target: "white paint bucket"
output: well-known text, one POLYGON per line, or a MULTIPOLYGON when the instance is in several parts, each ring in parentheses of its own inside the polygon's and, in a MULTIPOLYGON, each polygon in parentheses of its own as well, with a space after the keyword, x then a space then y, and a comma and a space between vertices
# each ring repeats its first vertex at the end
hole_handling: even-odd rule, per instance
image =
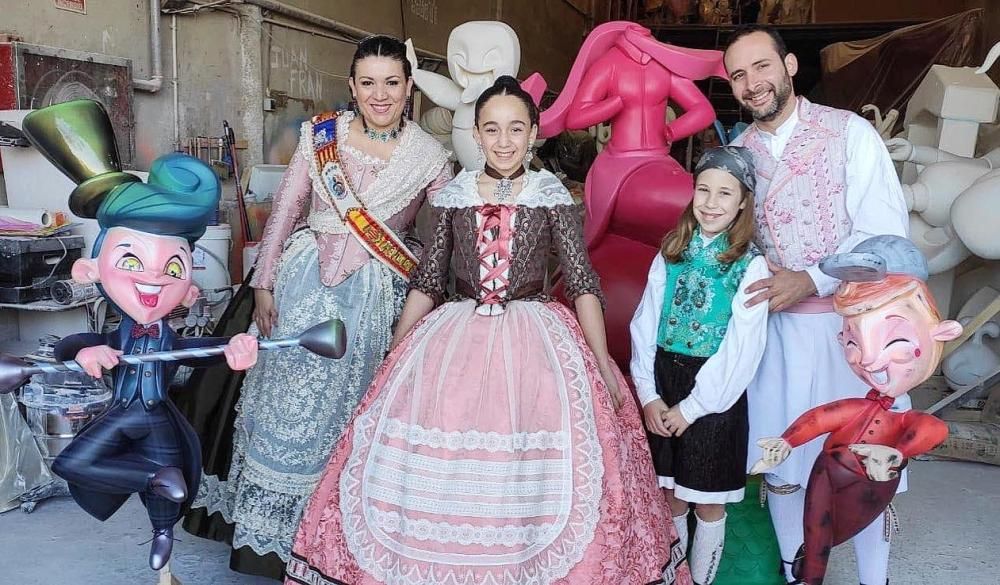
POLYGON ((231 283, 229 273, 229 260, 231 244, 231 228, 227 223, 213 226, 208 226, 205 233, 196 243, 193 252, 193 277, 196 284, 203 292, 207 298, 211 302, 226 294, 222 292, 213 292, 213 289, 222 289, 230 287, 231 283))

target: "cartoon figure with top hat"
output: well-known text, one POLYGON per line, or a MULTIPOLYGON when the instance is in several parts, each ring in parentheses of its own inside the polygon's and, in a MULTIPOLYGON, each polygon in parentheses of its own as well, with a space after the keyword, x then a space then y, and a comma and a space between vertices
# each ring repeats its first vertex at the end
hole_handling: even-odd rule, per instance
POLYGON ((917 411, 898 412, 890 410, 895 399, 926 380, 938 366, 944 343, 961 336, 962 326, 956 321, 942 320, 926 282, 928 276, 927 261, 911 241, 897 236, 876 236, 861 243, 850 252, 827 257, 820 264, 821 271, 843 281, 834 297, 834 309, 845 319, 839 338, 851 369, 871 387, 866 397, 840 400, 805 411, 780 437, 760 439, 763 456, 750 471, 757 474, 779 465, 792 449, 828 432, 824 446, 812 469, 805 496, 804 542, 792 566, 798 583, 817 585, 823 583, 831 548, 855 536, 886 510, 897 490, 901 472, 910 457, 927 452, 946 440, 948 427, 936 417, 917 411))
POLYGON ((220 184, 212 169, 194 157, 174 153, 154 160, 147 183, 121 171, 111 125, 105 110, 95 101, 79 100, 46 107, 24 117, 24 135, 56 166, 78 184, 70 196, 70 209, 81 217, 96 218, 101 229, 91 258, 78 260, 71 269, 74 281, 99 284, 103 294, 123 314, 120 328, 107 334, 78 334, 63 339, 55 349, 57 360, 75 360, 89 375, 100 378, 103 369, 112 370, 114 401, 107 411, 86 426, 54 461, 52 470, 68 482, 73 497, 82 508, 101 521, 107 519, 134 493, 140 494, 154 531, 148 564, 158 570, 170 559, 174 524, 195 494, 200 480, 200 450, 195 432, 168 399, 166 390, 178 364, 204 367, 220 358, 204 357, 169 362, 159 361, 123 364, 123 356, 225 344, 225 360, 232 369, 243 370, 257 362, 258 339, 244 333, 230 338, 179 338, 166 323, 167 315, 179 305, 192 306, 199 292, 192 282, 192 249, 219 204, 220 184))

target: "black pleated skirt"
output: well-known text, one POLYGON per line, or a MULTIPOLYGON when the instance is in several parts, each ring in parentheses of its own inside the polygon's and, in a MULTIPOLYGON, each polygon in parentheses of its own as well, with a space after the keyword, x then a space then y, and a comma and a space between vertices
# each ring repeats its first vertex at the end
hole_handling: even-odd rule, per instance
MULTIPOLYGON (((672 479, 675 486, 706 493, 729 492, 743 489, 746 483, 746 463, 748 443, 748 426, 747 400, 745 392, 727 412, 706 415, 696 421, 679 437, 665 437, 648 433, 655 471, 659 477, 672 479)), ((708 359, 667 352, 658 348, 654 368, 657 390, 660 396, 668 406, 674 406, 689 395, 694 386, 696 374, 708 359)), ((713 500, 702 503, 721 503, 713 500)), ((690 498, 695 504, 698 499, 690 498)))

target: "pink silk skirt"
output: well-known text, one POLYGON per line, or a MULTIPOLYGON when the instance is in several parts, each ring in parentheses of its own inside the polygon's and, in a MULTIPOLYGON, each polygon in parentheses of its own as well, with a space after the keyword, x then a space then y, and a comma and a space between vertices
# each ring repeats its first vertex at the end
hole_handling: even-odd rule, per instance
MULTIPOLYGON (((445 303, 421 321, 382 365, 350 425, 345 429, 298 529, 286 583, 372 585, 599 585, 691 584, 690 574, 662 493, 658 488, 638 408, 630 399, 616 412, 574 315, 561 304, 513 301, 497 316, 476 315, 474 301, 445 303)), ((622 393, 628 395, 624 379, 616 370, 622 393)))

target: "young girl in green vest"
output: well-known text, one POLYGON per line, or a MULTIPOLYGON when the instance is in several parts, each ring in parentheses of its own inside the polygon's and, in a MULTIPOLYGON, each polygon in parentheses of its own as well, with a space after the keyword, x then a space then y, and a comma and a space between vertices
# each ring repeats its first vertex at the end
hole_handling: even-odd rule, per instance
POLYGON ((659 484, 665 489, 683 548, 687 549, 689 505, 695 505, 696 526, 689 559, 694 582, 703 585, 713 582, 721 557, 725 533, 725 504, 743 500, 746 475, 748 429, 746 389, 756 370, 766 341, 767 303, 759 303, 750 308, 743 306, 748 297, 743 291, 751 283, 769 276, 766 260, 753 248, 755 173, 750 153, 746 148, 727 146, 706 150, 695 168, 695 194, 673 231, 665 236, 660 254, 653 260, 644 294, 631 324, 632 351, 631 372, 643 410, 659 484))

